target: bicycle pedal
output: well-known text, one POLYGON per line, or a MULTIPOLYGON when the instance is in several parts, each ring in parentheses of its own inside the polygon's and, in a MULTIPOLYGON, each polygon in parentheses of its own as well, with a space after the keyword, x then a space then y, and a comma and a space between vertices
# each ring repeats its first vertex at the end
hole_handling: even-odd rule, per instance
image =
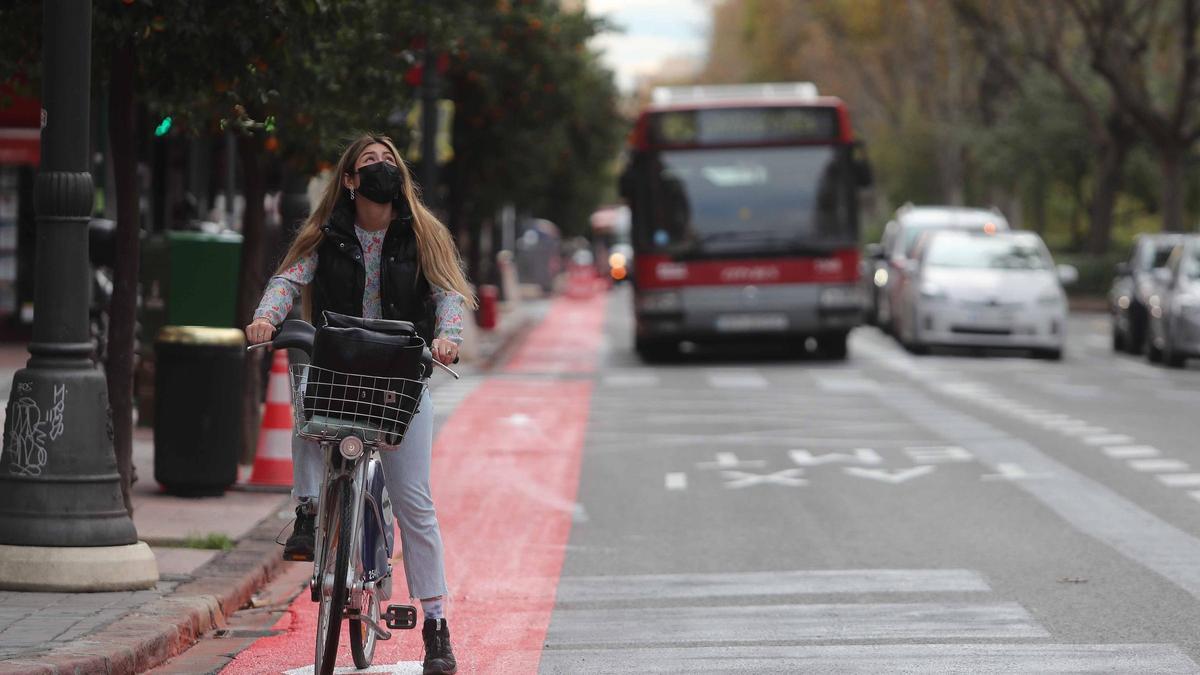
POLYGON ((418 622, 417 611, 415 606, 394 604, 388 606, 387 610, 383 615, 387 628, 395 630, 406 630, 415 628, 418 622))

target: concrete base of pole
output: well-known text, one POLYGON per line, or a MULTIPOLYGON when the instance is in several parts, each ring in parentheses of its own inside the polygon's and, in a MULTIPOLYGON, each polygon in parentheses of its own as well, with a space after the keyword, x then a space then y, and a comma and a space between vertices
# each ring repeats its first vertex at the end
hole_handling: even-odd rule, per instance
POLYGON ((139 541, 135 544, 105 547, 47 547, 0 545, 0 590, 52 592, 95 592, 144 590, 154 587, 158 580, 158 571, 155 556, 147 544, 139 541))

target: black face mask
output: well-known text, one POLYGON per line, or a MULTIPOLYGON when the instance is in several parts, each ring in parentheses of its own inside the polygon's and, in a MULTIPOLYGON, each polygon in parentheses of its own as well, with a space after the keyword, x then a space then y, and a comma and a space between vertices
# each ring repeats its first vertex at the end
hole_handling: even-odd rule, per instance
POLYGON ((373 202, 384 204, 391 202, 399 195, 401 184, 401 177, 399 168, 389 163, 381 161, 362 166, 357 172, 360 178, 360 183, 357 190, 358 194, 373 202))

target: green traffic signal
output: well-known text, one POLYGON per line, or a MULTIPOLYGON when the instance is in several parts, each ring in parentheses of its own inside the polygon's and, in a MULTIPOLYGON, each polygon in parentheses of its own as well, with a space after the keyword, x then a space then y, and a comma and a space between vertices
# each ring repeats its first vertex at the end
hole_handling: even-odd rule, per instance
POLYGON ((155 135, 160 137, 166 135, 170 130, 173 122, 172 117, 168 116, 163 118, 155 130, 155 135))

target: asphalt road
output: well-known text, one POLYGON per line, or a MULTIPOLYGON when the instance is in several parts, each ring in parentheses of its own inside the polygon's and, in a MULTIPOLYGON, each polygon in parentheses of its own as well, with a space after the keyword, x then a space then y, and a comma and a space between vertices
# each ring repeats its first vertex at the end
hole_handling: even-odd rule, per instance
POLYGON ((542 673, 641 672, 1199 672, 1200 645, 1200 451, 1197 446, 1200 363, 1174 372, 1110 350, 1105 315, 1073 316, 1065 359, 1054 363, 1009 355, 940 354, 912 357, 874 328, 856 330, 845 363, 774 354, 748 344, 670 365, 645 366, 632 354, 629 297, 622 289, 611 296, 585 440, 576 512, 540 665, 542 673))

